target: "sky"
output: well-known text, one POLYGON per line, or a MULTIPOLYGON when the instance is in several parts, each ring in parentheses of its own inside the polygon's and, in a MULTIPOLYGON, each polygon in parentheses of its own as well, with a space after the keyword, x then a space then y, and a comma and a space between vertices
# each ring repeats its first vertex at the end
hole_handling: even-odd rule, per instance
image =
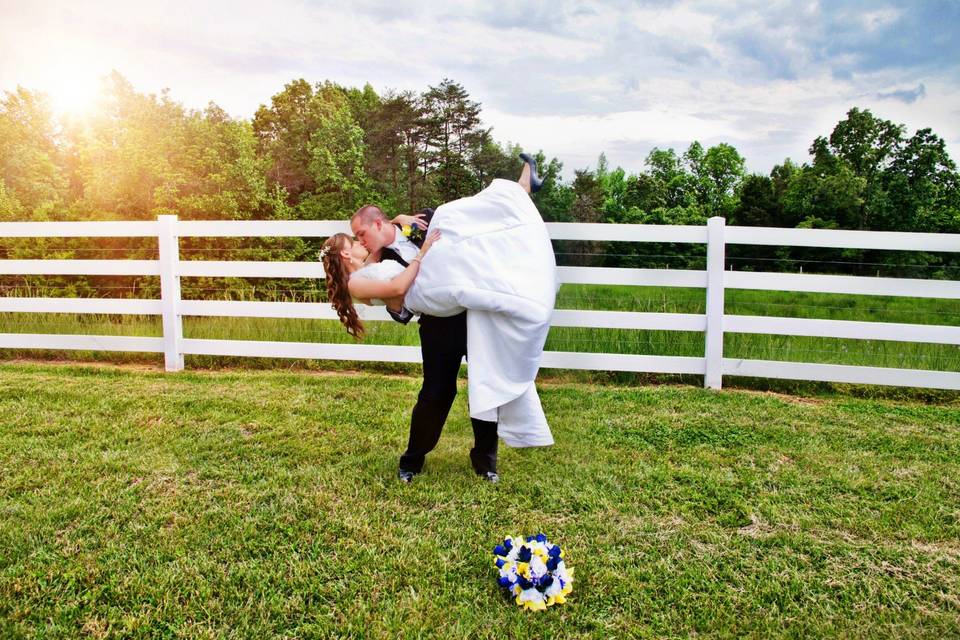
POLYGON ((294 78, 360 87, 369 82, 378 92, 410 90, 421 92, 447 78, 459 82, 482 107, 482 117, 497 141, 514 143, 564 161, 564 178, 571 179, 573 169, 595 167, 601 151, 612 165, 639 173, 651 148, 675 148, 680 154, 696 139, 706 147, 726 141, 746 158, 748 171, 765 173, 788 157, 802 163, 815 136, 828 134, 851 107, 869 108, 876 116, 906 125, 908 134, 926 126, 946 140, 951 157, 960 161, 960 0, 870 1, 800 1, 636 0, 513 2, 331 1, 85 2, 0 0, 0 90, 27 89, 46 92, 57 112, 88 109, 100 78, 116 69, 142 93, 157 93, 168 87, 171 98, 193 109, 215 102, 236 118, 248 118, 294 78))

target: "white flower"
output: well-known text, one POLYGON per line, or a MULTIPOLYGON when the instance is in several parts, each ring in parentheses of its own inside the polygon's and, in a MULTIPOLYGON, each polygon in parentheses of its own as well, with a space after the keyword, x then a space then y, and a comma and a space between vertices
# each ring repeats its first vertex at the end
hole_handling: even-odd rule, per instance
POLYGON ((532 577, 539 578, 545 575, 548 571, 545 563, 537 556, 533 556, 529 564, 532 577))
POLYGON ((550 597, 555 597, 561 593, 563 588, 559 579, 554 579, 554 581, 549 585, 545 591, 544 595, 549 598, 550 597))

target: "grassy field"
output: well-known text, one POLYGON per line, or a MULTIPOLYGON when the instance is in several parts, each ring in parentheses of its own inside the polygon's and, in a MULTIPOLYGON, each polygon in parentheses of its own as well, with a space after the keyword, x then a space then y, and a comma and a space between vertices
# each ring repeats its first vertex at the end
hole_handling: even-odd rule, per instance
MULTIPOLYGON (((762 335, 726 334, 724 352, 731 357, 950 371, 960 371, 960 347, 953 345, 762 335)), ((960 302, 952 300, 733 290, 726 291, 725 307, 728 314, 760 315, 960 326, 960 302)), ((548 339, 547 350, 665 355, 702 356, 705 349, 703 334, 688 332, 555 328, 548 339)), ((563 285, 558 299, 557 308, 684 313, 704 313, 704 295, 701 289, 579 285, 563 285)), ((337 321, 188 317, 184 324, 184 336, 201 338, 311 342, 352 342, 337 321)), ((0 314, 0 332, 47 333, 77 333, 161 336, 161 323, 158 317, 86 316, 55 314, 0 314)), ((415 325, 406 327, 390 322, 370 322, 367 343, 418 345, 415 325)), ((59 353, 57 357, 156 362, 157 355, 119 354, 81 354, 59 353)), ((205 367, 233 363, 229 358, 191 358, 191 363, 205 367)), ((7 350, 6 356, 38 355, 7 350)))
POLYGON ((0 363, 0 638, 258 638, 369 637, 511 638, 712 636, 793 637, 957 637, 960 632, 960 410, 956 397, 936 403, 867 400, 841 396, 794 396, 742 391, 711 392, 687 386, 629 386, 546 383, 540 392, 558 444, 548 449, 501 450, 501 484, 483 484, 472 475, 466 456, 471 438, 463 400, 458 400, 437 450, 412 486, 393 479, 419 381, 415 377, 246 371, 165 373, 140 367, 0 363), (498 593, 489 551, 502 534, 541 532, 563 545, 577 576, 569 603, 540 614, 524 613, 498 593))

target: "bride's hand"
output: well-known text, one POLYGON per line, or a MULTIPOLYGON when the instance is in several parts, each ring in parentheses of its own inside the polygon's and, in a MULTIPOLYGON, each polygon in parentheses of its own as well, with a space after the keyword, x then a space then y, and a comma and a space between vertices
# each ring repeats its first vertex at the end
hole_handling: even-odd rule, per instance
POLYGON ((439 229, 436 229, 430 233, 424 241, 420 251, 421 255, 426 254, 433 244, 441 238, 441 233, 439 229))
POLYGON ((399 214, 391 220, 391 223, 406 226, 416 227, 422 230, 427 230, 428 224, 424 219, 426 214, 420 213, 415 215, 399 214))

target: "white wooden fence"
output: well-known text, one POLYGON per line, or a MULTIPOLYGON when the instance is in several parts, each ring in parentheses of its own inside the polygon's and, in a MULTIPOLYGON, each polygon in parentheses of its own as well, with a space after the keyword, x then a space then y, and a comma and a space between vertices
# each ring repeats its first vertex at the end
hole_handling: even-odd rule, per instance
MULTIPOLYGON (((704 332, 705 356, 695 357, 545 351, 541 366, 557 368, 693 374, 703 375, 705 387, 719 388, 725 375, 960 389, 960 373, 952 372, 729 358, 723 356, 724 332, 904 341, 960 345, 960 327, 913 324, 732 315, 724 314, 724 289, 729 288, 960 299, 960 281, 724 271, 725 246, 729 244, 792 246, 948 252, 960 252, 960 235, 745 227, 725 226, 724 218, 711 218, 706 226, 678 226, 548 223, 553 240, 701 243, 708 245, 706 270, 559 267, 560 282, 646 286, 703 287, 706 298, 705 314, 556 310, 552 326, 704 332)), ((157 300, 0 297, 0 312, 37 312, 162 315, 163 338, 149 337, 0 333, 0 348, 62 349, 163 352, 167 371, 183 370, 185 355, 249 356, 402 362, 420 362, 420 347, 375 345, 192 339, 183 337, 182 316, 208 316, 337 319, 329 304, 313 303, 181 300, 179 279, 184 276, 298 278, 323 278, 323 270, 318 262, 179 261, 178 239, 182 237, 326 237, 349 228, 345 221, 178 221, 176 216, 160 216, 156 222, 0 222, 0 237, 157 237, 159 260, 0 260, 0 274, 99 275, 148 275, 161 277, 161 298, 157 300)), ((364 319, 390 321, 382 307, 365 308, 364 319)))

